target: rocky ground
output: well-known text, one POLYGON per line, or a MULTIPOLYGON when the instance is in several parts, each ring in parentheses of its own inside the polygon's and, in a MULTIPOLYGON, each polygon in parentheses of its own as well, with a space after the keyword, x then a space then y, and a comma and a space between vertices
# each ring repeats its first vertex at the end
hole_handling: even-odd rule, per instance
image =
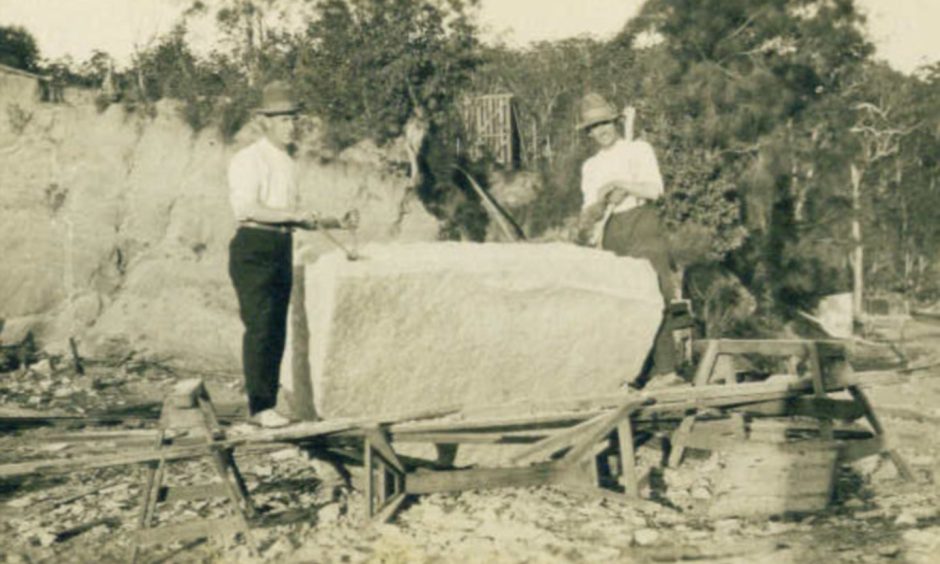
MULTIPOLYGON (((346 486, 329 466, 292 447, 238 454, 238 460, 263 519, 253 532, 256 554, 237 537, 221 536, 191 543, 145 549, 141 556, 148 562, 410 562, 667 562, 688 560, 714 562, 937 562, 940 549, 940 490, 934 480, 940 472, 940 371, 940 367, 913 373, 906 384, 872 389, 870 393, 885 426, 916 475, 914 483, 902 481, 891 463, 873 456, 840 471, 831 508, 820 514, 797 516, 710 519, 683 506, 679 497, 632 503, 615 495, 596 498, 545 487, 427 496, 410 502, 392 524, 363 526, 362 493, 346 486)), ((135 530, 142 471, 123 466, 56 477, 30 477, 0 481, 0 562, 126 562, 131 554, 130 531, 135 530)), ((81 376, 72 368, 38 364, 29 370, 0 374, 0 417, 29 414, 64 415, 124 410, 123 423, 111 429, 151 428, 153 405, 182 375, 154 364, 119 367, 89 366, 81 376)), ((0 464, 113 449, 107 442, 76 444, 56 439, 73 424, 64 418, 57 425, 15 430, 8 426, 0 434, 0 464)), ((179 523, 194 518, 223 516, 225 503, 204 500, 171 504, 157 513, 161 523, 179 523)), ((706 504, 710 495, 707 481, 678 470, 664 474, 666 487, 706 504)), ((906 353, 922 362, 930 359, 940 333, 924 325, 907 333, 906 353)), ((208 482, 212 469, 197 461, 170 467, 169 483, 208 482)), ((240 390, 223 378, 208 376, 209 387, 217 404, 231 403, 240 397, 240 390)), ((709 467, 709 458, 690 461, 688 467, 709 467)))

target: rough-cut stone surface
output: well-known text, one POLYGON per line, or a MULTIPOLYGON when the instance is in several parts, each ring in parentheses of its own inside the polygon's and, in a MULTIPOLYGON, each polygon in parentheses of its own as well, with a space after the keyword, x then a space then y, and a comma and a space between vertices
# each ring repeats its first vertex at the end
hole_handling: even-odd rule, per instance
POLYGON ((436 243, 403 245, 372 245, 362 250, 363 260, 349 262, 341 253, 330 253, 306 268, 304 288, 309 345, 307 355, 295 345, 293 376, 281 377, 285 389, 294 391, 294 405, 306 416, 310 397, 296 397, 312 392, 317 413, 322 417, 370 415, 455 405, 480 406, 526 400, 554 399, 615 390, 638 375, 661 320, 663 303, 652 267, 644 260, 617 257, 609 253, 569 245, 436 243), (310 391, 303 376, 309 370, 310 391))
MULTIPOLYGON (((227 247, 236 227, 228 203, 226 169, 231 155, 258 134, 249 124, 232 143, 222 142, 213 126, 195 135, 171 102, 159 102, 154 118, 127 113, 119 104, 99 113, 93 103, 94 92, 68 89, 65 104, 39 103, 35 79, 0 73, 0 316, 9 328, 26 326, 46 351, 66 353, 68 337, 76 337, 81 355, 93 358, 147 356, 187 368, 240 373, 241 331, 235 295, 227 274, 227 247)), ((302 206, 327 214, 341 214, 353 206, 361 211, 363 241, 436 239, 438 223, 419 205, 402 205, 409 195, 407 178, 387 163, 387 150, 352 148, 324 161, 313 130, 300 141, 298 159, 302 206)), ((302 245, 304 255, 333 249, 318 235, 311 234, 313 243, 302 245)))

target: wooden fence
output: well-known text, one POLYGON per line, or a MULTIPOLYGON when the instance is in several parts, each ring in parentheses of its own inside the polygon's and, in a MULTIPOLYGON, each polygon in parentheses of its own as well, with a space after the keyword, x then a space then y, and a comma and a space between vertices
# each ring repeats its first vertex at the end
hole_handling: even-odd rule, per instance
POLYGON ((468 136, 466 150, 473 158, 480 158, 486 151, 498 162, 510 168, 514 168, 519 164, 520 156, 519 147, 520 143, 518 127, 513 109, 513 94, 490 94, 469 97, 464 99, 461 105, 461 116, 468 136))

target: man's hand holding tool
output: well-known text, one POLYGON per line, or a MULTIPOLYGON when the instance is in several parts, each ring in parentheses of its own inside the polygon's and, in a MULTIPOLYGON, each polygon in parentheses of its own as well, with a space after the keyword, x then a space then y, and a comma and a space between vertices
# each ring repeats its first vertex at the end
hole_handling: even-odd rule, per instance
POLYGON ((321 217, 314 212, 302 212, 296 222, 296 226, 302 229, 318 231, 334 245, 345 253, 348 260, 357 260, 361 258, 356 249, 356 229, 358 228, 360 216, 358 210, 352 209, 344 214, 340 220, 334 217, 321 217), (349 249, 328 232, 332 229, 343 229, 348 230, 352 233, 353 241, 353 249, 349 249))
POLYGON ((340 219, 330 216, 321 217, 315 212, 302 212, 296 222, 296 226, 302 229, 311 230, 345 229, 350 230, 354 230, 358 227, 359 221, 359 211, 354 209, 349 211, 340 219))

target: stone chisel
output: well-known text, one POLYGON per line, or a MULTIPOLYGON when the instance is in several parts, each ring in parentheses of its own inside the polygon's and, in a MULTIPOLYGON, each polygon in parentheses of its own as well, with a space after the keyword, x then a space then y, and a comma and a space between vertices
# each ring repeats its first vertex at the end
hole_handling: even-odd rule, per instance
POLYGON ((325 225, 325 222, 318 222, 306 228, 319 232, 335 246, 345 253, 347 260, 351 261, 360 260, 363 258, 358 252, 357 247, 357 239, 356 234, 359 221, 359 213, 357 209, 353 209, 346 213, 341 221, 330 219, 336 224, 325 225), (350 230, 353 238, 353 249, 351 250, 344 245, 327 230, 331 227, 346 228, 350 230))

